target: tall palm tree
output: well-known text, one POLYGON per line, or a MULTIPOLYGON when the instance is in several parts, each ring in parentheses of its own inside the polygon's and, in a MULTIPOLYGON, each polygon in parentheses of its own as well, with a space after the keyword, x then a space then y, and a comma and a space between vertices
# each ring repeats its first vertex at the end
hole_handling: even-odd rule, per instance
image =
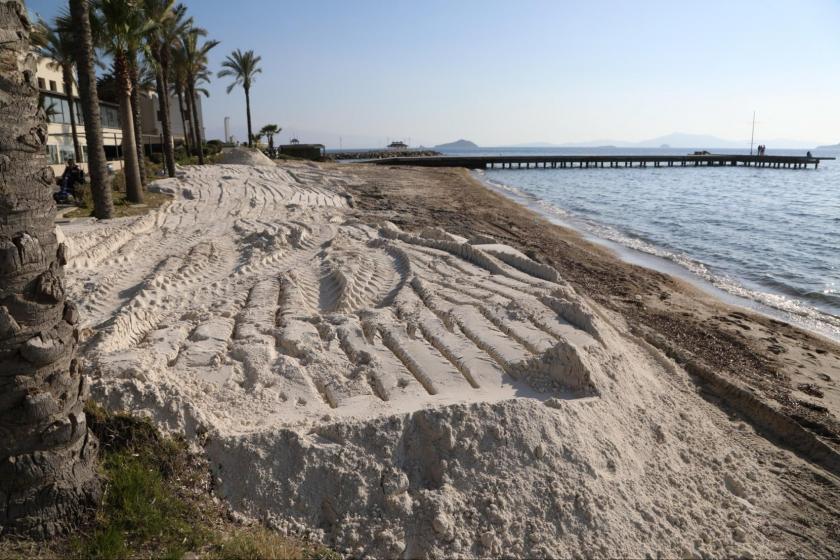
POLYGON ((69 0, 70 18, 69 24, 74 37, 76 67, 78 76, 78 86, 82 109, 87 147, 88 169, 94 206, 94 216, 100 219, 112 218, 113 213, 111 179, 106 167, 107 162, 104 150, 104 136, 102 131, 100 110, 95 73, 95 51, 90 16, 90 0, 69 0))
POLYGON ((0 95, 4 109, 0 115, 0 162, 4 186, 0 194, 0 317, 0 507, 0 535, 17 534, 46 538, 71 529, 98 500, 102 493, 96 466, 97 441, 87 428, 83 405, 87 390, 78 362, 73 358, 77 342, 78 312, 72 303, 65 300, 63 277, 67 246, 58 243, 54 230, 55 206, 51 196, 51 175, 44 152, 47 125, 39 106, 35 58, 31 56, 30 25, 23 0, 1 0, 0 5, 0 35, 3 39, 3 66, 0 95))
MULTIPOLYGON (((135 130, 135 138, 137 147, 139 167, 141 176, 141 182, 144 187, 147 183, 145 159, 145 150, 142 131, 141 97, 148 95, 148 92, 156 90, 154 71, 149 67, 148 58, 144 57, 136 60, 132 67, 132 111, 134 116, 135 130)), ((144 49, 144 53, 149 56, 148 49, 144 49)))
POLYGON ((170 88, 177 98, 183 133, 184 133, 184 142, 187 154, 192 153, 191 147, 193 136, 191 127, 189 125, 190 118, 185 106, 184 95, 186 91, 186 77, 187 71, 186 67, 187 63, 183 56, 182 50, 178 48, 171 50, 172 58, 170 68, 170 88))
POLYGON ((141 99, 143 86, 141 85, 139 63, 136 52, 134 53, 129 62, 129 69, 131 84, 131 94, 130 98, 131 108, 134 124, 135 147, 136 149, 141 186, 145 187, 147 182, 145 164, 145 156, 142 133, 142 124, 141 99))
MULTIPOLYGON (((173 80, 175 92, 181 111, 181 123, 184 129, 184 139, 186 143, 187 153, 196 153, 192 146, 199 145, 198 133, 193 125, 193 103, 190 103, 190 99, 187 94, 187 83, 186 78, 180 79, 173 80)), ((210 92, 205 88, 197 86, 199 83, 210 82, 210 72, 207 70, 203 70, 195 76, 195 92, 197 97, 200 94, 206 97, 210 97, 210 92)))
POLYGON ((140 204, 143 200, 143 194, 135 130, 134 114, 132 110, 132 63, 141 47, 143 37, 154 24, 145 19, 136 0, 98 0, 97 5, 105 52, 111 55, 114 73, 117 83, 121 121, 125 178, 126 182, 126 194, 129 201, 140 204))
MULTIPOLYGON (((197 112, 200 104, 199 101, 202 96, 205 98, 210 98, 209 90, 201 84, 209 84, 213 74, 205 67, 195 74, 192 87, 194 93, 194 97, 192 109, 195 114, 196 122, 198 122, 197 112)), ((197 128, 199 134, 201 134, 200 128, 197 128)), ((199 135, 199 140, 202 140, 199 135)))
POLYGON ((170 90, 169 83, 172 59, 172 52, 181 36, 192 26, 192 18, 186 18, 186 7, 182 5, 175 5, 174 0, 143 0, 143 9, 147 18, 156 24, 146 37, 155 73, 155 78, 161 116, 161 124, 163 135, 165 166, 170 177, 175 177, 174 143, 172 137, 172 126, 170 118, 170 90))
MULTIPOLYGON (((75 47, 72 34, 66 28, 66 24, 62 26, 62 22, 58 21, 52 26, 40 19, 36 29, 32 32, 41 35, 38 42, 43 45, 39 50, 41 55, 49 60, 48 67, 54 70, 60 70, 62 75, 63 88, 68 98, 69 113, 72 139, 74 149, 75 161, 82 162, 82 152, 78 136, 76 117, 76 103, 73 96, 75 57, 75 47)), ((61 18, 69 18, 69 14, 61 14, 61 18)))
POLYGON ((270 124, 263 126, 259 132, 260 136, 266 136, 268 140, 268 145, 269 153, 273 154, 274 150, 274 135, 278 134, 282 129, 276 124, 270 124))
POLYGON ((255 55, 253 49, 243 52, 237 49, 223 61, 221 65, 224 69, 217 74, 218 78, 227 77, 231 77, 235 79, 227 88, 228 95, 236 86, 241 85, 244 89, 246 100, 246 108, 248 143, 251 147, 252 130, 250 104, 250 90, 257 74, 261 74, 262 70, 259 66, 262 57, 255 55))
POLYGON ((198 83, 209 75, 207 71, 208 54, 211 49, 218 45, 220 41, 210 40, 200 43, 199 38, 205 33, 199 29, 191 29, 182 39, 181 49, 185 71, 186 93, 191 107, 193 130, 196 150, 200 164, 204 164, 203 143, 200 122, 198 115, 197 103, 198 83))

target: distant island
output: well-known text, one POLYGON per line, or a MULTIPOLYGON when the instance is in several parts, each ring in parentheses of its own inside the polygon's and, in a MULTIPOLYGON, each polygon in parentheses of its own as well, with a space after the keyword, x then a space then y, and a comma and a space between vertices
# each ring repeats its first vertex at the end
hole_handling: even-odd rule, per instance
POLYGON ((814 149, 823 150, 836 150, 840 149, 840 143, 836 143, 838 144, 830 145, 826 145, 818 146, 814 149))
POLYGON ((453 142, 437 145, 433 147, 436 149, 463 149, 478 148, 478 145, 470 141, 462 139, 453 142))

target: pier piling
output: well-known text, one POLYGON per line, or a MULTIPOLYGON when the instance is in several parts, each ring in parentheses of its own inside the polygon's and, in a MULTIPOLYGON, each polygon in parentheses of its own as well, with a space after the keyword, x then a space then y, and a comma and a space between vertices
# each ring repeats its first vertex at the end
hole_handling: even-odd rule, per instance
POLYGON ((517 155, 495 156, 444 156, 396 157, 373 160, 366 163, 381 165, 401 165, 431 167, 463 167, 471 169, 522 169, 533 169, 602 168, 634 167, 647 168, 649 163, 654 167, 685 167, 691 164, 696 167, 736 167, 740 166, 757 167, 768 169, 818 169, 819 163, 824 160, 835 160, 835 157, 779 156, 767 156, 728 154, 699 154, 695 155, 517 155))

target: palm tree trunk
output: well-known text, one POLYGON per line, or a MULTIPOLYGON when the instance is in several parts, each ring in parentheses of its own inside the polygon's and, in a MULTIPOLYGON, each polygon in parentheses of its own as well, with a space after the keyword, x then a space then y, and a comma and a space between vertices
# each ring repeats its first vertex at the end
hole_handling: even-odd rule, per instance
POLYGON ((72 303, 66 301, 63 280, 67 246, 58 243, 55 233, 52 174, 44 153, 47 125, 39 103, 36 77, 36 57, 31 56, 28 16, 22 0, 0 0, 0 37, 4 38, 0 87, 3 109, 0 120, 0 182, 3 186, 0 207, 0 367, 0 540, 9 533, 45 538, 70 531, 98 501, 102 492, 96 469, 97 439, 88 431, 83 406, 88 386, 74 354, 78 338, 78 311, 72 303))
POLYGON ((131 107, 133 119, 134 133, 139 173, 141 185, 145 187, 147 180, 145 166, 145 159, 144 146, 142 138, 142 119, 140 103, 140 99, 141 93, 138 84, 138 71, 136 58, 136 54, 131 54, 129 64, 131 84, 131 107))
POLYGON ((76 65, 78 76, 78 87, 81 101, 87 147, 88 169, 94 206, 94 216, 99 219, 110 219, 113 214, 111 179, 107 171, 98 95, 94 66, 95 54, 91 34, 89 15, 90 8, 88 0, 70 0, 69 4, 74 32, 74 40, 76 47, 76 65))
POLYGON ((194 155, 197 155, 197 151, 196 147, 198 144, 196 137, 196 133, 192 118, 192 105, 189 93, 190 89, 188 85, 185 85, 184 98, 185 109, 187 118, 187 122, 189 126, 191 147, 193 149, 189 152, 194 155))
POLYGON ((183 94, 181 88, 178 88, 176 91, 177 99, 178 97, 179 108, 182 124, 182 128, 184 136, 184 142, 187 155, 191 153, 191 141, 190 143, 191 132, 188 131, 187 124, 187 120, 185 113, 183 94))
POLYGON ((252 130, 251 119, 250 100, 249 89, 245 87, 246 105, 247 126, 248 132, 248 146, 251 147, 252 145, 252 130))
POLYGON ((169 91, 166 77, 168 74, 168 69, 162 61, 161 66, 156 73, 156 87, 158 93, 161 125, 163 134, 163 146, 165 166, 169 177, 175 177, 174 146, 172 138, 171 122, 170 118, 169 91))
POLYGON ((193 155, 198 155, 198 146, 201 145, 193 115, 194 97, 189 93, 191 90, 188 85, 185 94, 185 104, 191 136, 192 147, 193 151, 192 150, 193 155))
POLYGON ((72 71, 71 67, 67 65, 62 65, 62 71, 63 85, 68 98, 68 103, 70 110, 70 116, 71 134, 74 148, 75 162, 82 162, 82 153, 78 137, 76 118, 76 102, 73 97, 72 88, 73 84, 72 71))
POLYGON ((115 56, 115 72, 116 76, 121 120, 123 152, 124 161, 123 166, 125 177, 127 198, 131 203, 143 203, 143 195, 138 163, 131 103, 131 83, 128 66, 128 62, 124 56, 115 56))
POLYGON ((197 97, 196 97, 194 84, 191 80, 189 84, 189 92, 191 101, 193 121, 194 125, 193 129, 195 134, 199 164, 203 165, 205 163, 203 151, 203 142, 199 117, 197 107, 197 97))

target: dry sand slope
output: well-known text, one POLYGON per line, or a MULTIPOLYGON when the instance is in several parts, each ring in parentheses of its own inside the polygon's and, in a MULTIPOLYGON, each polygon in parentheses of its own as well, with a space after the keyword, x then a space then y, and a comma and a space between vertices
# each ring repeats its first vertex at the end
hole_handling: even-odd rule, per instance
MULTIPOLYGON (((65 229, 73 253, 68 287, 93 332, 84 351, 93 372, 94 395, 109 406, 150 415, 163 427, 183 432, 203 446, 217 474, 217 490, 235 509, 289 531, 309 533, 345 553, 385 557, 527 555, 677 556, 792 553, 773 512, 782 496, 766 465, 782 469, 793 459, 787 452, 753 446, 751 430, 700 399, 683 371, 627 332, 619 319, 587 304, 563 281, 562 274, 488 238, 463 239, 437 229, 410 234, 390 224, 365 224, 353 218, 343 187, 356 179, 347 171, 301 163, 282 167, 226 165, 187 168, 182 177, 158 182, 153 188, 172 193, 176 201, 156 214, 102 225, 82 221, 65 229)), ((805 554, 831 556, 830 547, 809 536, 805 554)))

